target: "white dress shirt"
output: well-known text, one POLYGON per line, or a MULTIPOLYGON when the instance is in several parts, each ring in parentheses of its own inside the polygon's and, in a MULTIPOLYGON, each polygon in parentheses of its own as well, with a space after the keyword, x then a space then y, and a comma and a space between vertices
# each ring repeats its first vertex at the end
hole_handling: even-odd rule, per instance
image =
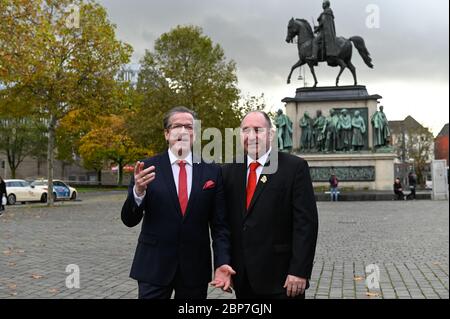
MULTIPOLYGON (((258 159, 256 160, 260 165, 256 170, 256 181, 259 181, 260 176, 265 165, 268 159, 269 155, 271 151, 271 148, 269 149, 270 150, 258 159)), ((256 161, 248 155, 247 156, 247 174, 246 183, 248 182, 248 178, 250 171, 250 165, 253 161, 254 162, 256 161)))
MULTIPOLYGON (((179 185, 179 177, 180 167, 177 163, 180 159, 174 155, 170 148, 168 151, 169 159, 171 165, 172 171, 173 176, 176 187, 177 195, 178 193, 179 185)), ((190 197, 192 182, 193 166, 192 153, 190 152, 185 159, 183 159, 186 163, 185 167, 187 176, 188 199, 190 197)), ((133 188, 134 196, 137 205, 140 206, 146 194, 145 191, 143 196, 137 196, 135 187, 133 188)), ((156 168, 155 171, 156 173, 156 168)))

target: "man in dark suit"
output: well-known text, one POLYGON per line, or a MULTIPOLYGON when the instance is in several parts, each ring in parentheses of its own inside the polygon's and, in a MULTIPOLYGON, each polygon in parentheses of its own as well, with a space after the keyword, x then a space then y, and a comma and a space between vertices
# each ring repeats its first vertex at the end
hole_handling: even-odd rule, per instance
POLYGON ((236 273, 233 280, 237 298, 252 298, 275 299, 295 298, 303 299, 305 290, 309 285, 308 280, 311 276, 318 231, 318 217, 314 193, 307 162, 299 157, 280 152, 278 156, 278 166, 275 173, 269 174, 270 166, 276 164, 270 161, 272 153, 271 144, 273 137, 270 119, 265 112, 255 111, 246 115, 241 124, 241 142, 246 154, 244 163, 225 164, 222 169, 227 206, 230 223, 232 250, 232 266, 236 273))
MULTIPOLYGON (((3 203, 3 197, 7 198, 7 195, 6 184, 2 177, 0 175, 0 215, 2 214, 5 209, 5 207, 3 203)), ((5 204, 6 206, 6 203, 5 204)))
POLYGON ((195 112, 183 107, 177 107, 169 111, 164 119, 164 134, 169 147, 166 152, 136 164, 134 175, 129 187, 128 196, 122 208, 121 217, 124 224, 129 227, 136 226, 143 220, 130 276, 138 281, 140 299, 168 299, 175 290, 175 299, 204 299, 207 295, 207 287, 212 275, 211 260, 210 231, 213 243, 215 275, 213 285, 228 291, 233 270, 230 266, 230 252, 229 231, 226 219, 225 202, 221 170, 219 166, 205 163, 192 156, 192 148, 194 137, 194 126, 195 112))

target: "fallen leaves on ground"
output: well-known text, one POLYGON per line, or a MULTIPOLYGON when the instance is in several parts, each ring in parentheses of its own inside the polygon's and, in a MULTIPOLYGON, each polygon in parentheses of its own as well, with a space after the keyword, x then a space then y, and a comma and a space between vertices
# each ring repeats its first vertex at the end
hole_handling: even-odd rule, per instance
POLYGON ((13 283, 12 284, 8 284, 7 287, 10 289, 15 290, 17 287, 17 285, 13 283))
POLYGON ((56 288, 52 288, 48 290, 50 291, 48 292, 55 294, 59 292, 60 291, 56 288))
POLYGON ((355 276, 354 279, 354 281, 360 281, 364 280, 364 277, 362 276, 355 276))
POLYGON ((37 274, 33 274, 30 276, 34 279, 41 279, 45 277, 42 275, 37 274))
POLYGON ((379 293, 373 292, 366 292, 366 295, 370 297, 379 297, 380 295, 379 293))
POLYGON ((7 255, 5 256, 10 256, 12 253, 12 251, 3 251, 3 254, 7 255))
POLYGON ((9 248, 8 246, 8 249, 3 251, 3 254, 7 256, 10 256, 14 254, 21 254, 25 253, 25 250, 21 249, 17 249, 9 248))

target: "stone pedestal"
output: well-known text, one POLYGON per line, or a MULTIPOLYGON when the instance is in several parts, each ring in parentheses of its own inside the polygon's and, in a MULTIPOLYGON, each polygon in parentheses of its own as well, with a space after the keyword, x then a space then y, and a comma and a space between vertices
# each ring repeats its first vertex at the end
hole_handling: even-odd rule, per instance
POLYGON ((397 155, 390 151, 381 153, 373 152, 373 130, 370 118, 377 110, 378 100, 382 98, 379 94, 370 95, 365 86, 343 86, 337 87, 297 88, 295 97, 286 97, 281 101, 285 103, 286 113, 293 122, 293 134, 294 154, 305 158, 310 165, 314 186, 329 186, 328 180, 331 173, 335 173, 340 181, 340 187, 352 188, 356 190, 392 190, 394 179, 394 160, 397 155), (317 110, 321 110, 323 116, 328 117, 331 108, 336 110, 347 109, 352 116, 356 110, 360 111, 365 121, 366 127, 366 132, 363 137, 365 145, 361 152, 335 153, 299 153, 301 130, 298 123, 307 111, 312 118, 315 118, 317 110))
POLYGON ((433 160, 431 165, 432 175, 432 196, 433 200, 448 200, 448 180, 447 173, 446 160, 433 160))
POLYGON ((295 154, 308 161, 310 167, 310 171, 314 186, 322 186, 329 187, 328 181, 331 174, 335 174, 339 180, 339 187, 342 187, 357 190, 393 190, 394 174, 394 160, 396 155, 392 153, 376 153, 366 152, 368 153, 328 154, 295 154))

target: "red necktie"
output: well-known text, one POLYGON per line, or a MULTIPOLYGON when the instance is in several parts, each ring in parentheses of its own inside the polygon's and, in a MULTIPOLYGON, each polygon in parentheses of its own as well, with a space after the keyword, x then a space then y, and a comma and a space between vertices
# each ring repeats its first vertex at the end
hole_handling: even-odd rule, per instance
POLYGON ((181 211, 183 215, 185 214, 188 202, 187 178, 186 167, 185 169, 186 163, 185 161, 179 161, 179 168, 180 166, 178 185, 178 194, 181 211))
POLYGON ((256 162, 252 162, 250 165, 250 170, 247 183, 246 208, 248 209, 250 205, 254 192, 256 188, 256 170, 260 165, 260 163, 256 162))

